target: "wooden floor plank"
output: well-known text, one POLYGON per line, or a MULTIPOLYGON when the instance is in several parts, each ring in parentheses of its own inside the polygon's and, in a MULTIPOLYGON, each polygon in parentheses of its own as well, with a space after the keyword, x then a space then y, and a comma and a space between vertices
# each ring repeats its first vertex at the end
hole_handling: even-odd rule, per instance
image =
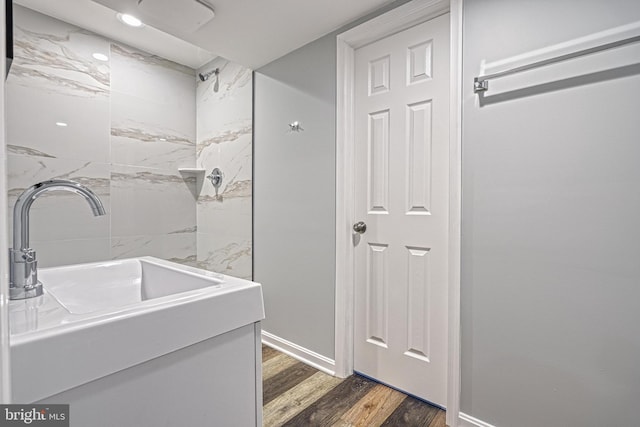
POLYGON ((437 408, 429 405, 415 398, 409 396, 403 400, 403 401, 382 425, 386 427, 428 427, 440 410, 437 408))
POLYGON ((285 370, 299 362, 295 359, 285 354, 281 353, 276 356, 263 363, 262 367, 263 375, 263 381, 264 381, 285 370))
POLYGON ((314 374, 319 371, 314 368, 301 362, 297 362, 297 363, 265 380, 263 383, 263 405, 266 405, 278 396, 288 390, 294 387, 314 374))
POLYGON ((266 345, 262 344, 262 359, 263 363, 272 358, 277 356, 282 353, 266 345))
POLYGON ((404 394, 381 384, 377 384, 374 388, 361 399, 342 416, 340 418, 340 425, 352 427, 380 427, 402 402, 407 397, 404 394))
POLYGON ((289 356, 267 346, 263 346, 263 387, 264 401, 263 412, 264 426, 332 427, 446 427, 445 412, 426 403, 356 374, 344 380, 333 377, 304 364, 289 356))
POLYGON ((263 425, 266 427, 283 425, 343 381, 343 380, 318 371, 313 375, 304 381, 275 398, 263 408, 263 425))
POLYGON ((288 422, 284 426, 291 427, 331 426, 339 421, 340 416, 347 411, 377 384, 363 377, 352 375, 310 406, 302 411, 288 422))
POLYGON ((430 424, 429 427, 446 427, 446 412, 442 410, 439 410, 437 414, 433 420, 430 424))

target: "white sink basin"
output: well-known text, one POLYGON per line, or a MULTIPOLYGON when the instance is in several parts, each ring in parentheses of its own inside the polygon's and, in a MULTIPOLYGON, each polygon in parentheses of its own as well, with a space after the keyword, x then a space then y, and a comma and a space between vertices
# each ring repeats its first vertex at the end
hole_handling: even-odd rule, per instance
POLYGON ((47 292, 72 314, 85 314, 107 309, 114 309, 148 300, 210 287, 220 288, 225 281, 222 275, 203 271, 195 273, 186 270, 181 266, 163 263, 158 260, 142 258, 44 269, 39 271, 39 278, 47 292))
POLYGON ((38 271, 45 293, 42 297, 10 302, 13 398, 18 402, 34 402, 228 332, 264 319, 264 312, 261 288, 259 284, 150 257, 42 269, 38 271))

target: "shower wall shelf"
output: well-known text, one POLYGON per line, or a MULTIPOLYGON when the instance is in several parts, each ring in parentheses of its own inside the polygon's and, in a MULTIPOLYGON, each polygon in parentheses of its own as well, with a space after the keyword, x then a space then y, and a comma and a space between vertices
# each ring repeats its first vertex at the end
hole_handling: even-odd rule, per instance
POLYGON ((183 174, 196 175, 204 174, 207 171, 203 168, 178 168, 178 171, 183 174))
POLYGON ((200 195, 203 186, 206 169, 202 168, 178 168, 178 170, 184 180, 195 180, 195 188, 191 189, 193 195, 197 200, 200 195))

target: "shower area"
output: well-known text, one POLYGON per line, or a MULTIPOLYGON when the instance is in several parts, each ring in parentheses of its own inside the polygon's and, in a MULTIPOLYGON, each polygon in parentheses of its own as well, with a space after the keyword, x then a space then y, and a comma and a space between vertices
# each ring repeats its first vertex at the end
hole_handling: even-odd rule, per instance
POLYGON ((193 68, 104 37, 40 13, 15 5, 14 10, 15 58, 6 82, 8 175, 9 209, 13 209, 17 196, 34 183, 52 179, 71 179, 91 188, 103 201, 108 215, 95 218, 81 205, 84 201, 72 195, 57 193, 39 198, 31 210, 31 247, 38 252, 39 267, 149 255, 247 279, 252 278, 252 70, 211 55, 203 66, 193 68))

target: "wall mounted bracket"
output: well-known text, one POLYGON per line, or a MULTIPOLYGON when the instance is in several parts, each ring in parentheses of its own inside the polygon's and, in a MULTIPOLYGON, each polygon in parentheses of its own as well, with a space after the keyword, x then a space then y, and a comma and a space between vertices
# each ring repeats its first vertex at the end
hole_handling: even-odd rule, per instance
POLYGON ((474 87, 474 93, 476 93, 483 92, 488 90, 488 80, 481 80, 477 77, 475 78, 474 79, 474 84, 473 89, 474 87))

